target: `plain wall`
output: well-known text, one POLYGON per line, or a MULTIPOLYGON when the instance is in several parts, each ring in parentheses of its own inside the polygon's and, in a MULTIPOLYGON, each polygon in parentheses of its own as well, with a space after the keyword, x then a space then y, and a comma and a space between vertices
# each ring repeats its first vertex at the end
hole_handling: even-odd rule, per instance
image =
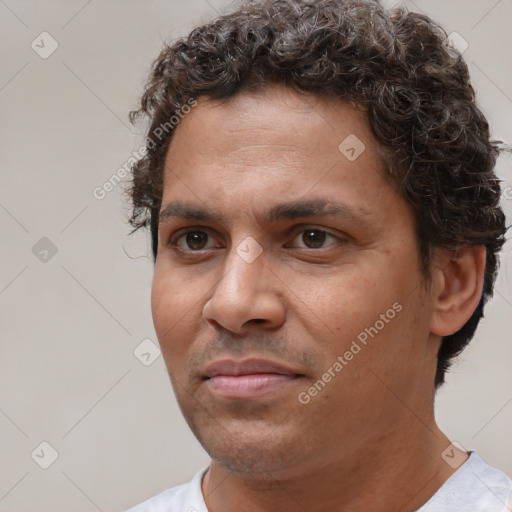
MULTIPOLYGON (((1 237, 0 270, 0 433, 0 512, 53 512, 120 511, 168 487, 186 481, 209 460, 186 426, 175 401, 161 356, 145 367, 133 352, 144 339, 156 340, 150 309, 152 266, 148 233, 140 233, 128 238, 127 205, 118 185, 100 201, 92 193, 123 166, 142 143, 141 131, 130 126, 126 114, 136 106, 152 60, 157 56, 162 43, 187 34, 192 27, 214 16, 229 4, 220 0, 154 1, 84 0, 43 2, 6 0, 0 3, 0 140, 1 148, 0 227, 1 237), (58 49, 45 60, 31 48, 32 41, 48 52, 52 42, 42 32, 46 31, 58 42, 58 49), (47 470, 39 467, 52 453, 40 442, 47 441, 59 455, 47 470)), ((453 368, 437 398, 437 419, 447 435, 512 476, 512 402, 510 249, 509 243, 504 253, 495 296, 473 342, 453 368)), ((449 33, 456 31, 469 43, 465 55, 482 110, 489 116, 494 137, 510 142, 512 111, 512 60, 512 0, 418 0, 404 3, 413 11, 424 11, 442 23, 449 33)), ((507 188, 512 186, 511 157, 501 157, 498 170, 507 188)), ((512 188, 503 203, 510 220, 512 188)))

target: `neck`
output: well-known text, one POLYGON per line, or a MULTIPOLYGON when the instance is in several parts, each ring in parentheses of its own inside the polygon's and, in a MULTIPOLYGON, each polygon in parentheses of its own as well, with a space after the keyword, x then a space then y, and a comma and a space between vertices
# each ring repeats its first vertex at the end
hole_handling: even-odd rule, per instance
POLYGON ((321 461, 308 462, 289 470, 270 471, 263 474, 240 474, 228 472, 214 460, 203 480, 202 489, 209 512, 232 512, 242 510, 254 512, 295 512, 302 509, 311 512, 365 512, 369 510, 399 510, 403 512, 412 512, 424 504, 455 471, 441 457, 441 453, 450 443, 449 439, 441 432, 433 420, 429 424, 410 414, 409 422, 396 422, 402 426, 370 443, 363 444, 336 454, 326 462, 325 456, 321 461))

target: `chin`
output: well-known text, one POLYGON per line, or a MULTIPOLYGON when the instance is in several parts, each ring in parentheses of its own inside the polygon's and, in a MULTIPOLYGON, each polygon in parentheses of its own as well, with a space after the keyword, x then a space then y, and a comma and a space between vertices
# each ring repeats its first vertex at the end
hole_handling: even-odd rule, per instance
POLYGON ((306 457, 306 448, 309 444, 304 442, 304 432, 298 432, 285 425, 270 424, 255 420, 223 422, 211 419, 206 422, 189 421, 190 428, 205 450, 214 461, 226 471, 242 475, 249 473, 253 476, 261 472, 262 475, 287 469, 295 466, 306 457))
MULTIPOLYGON (((292 446, 287 446, 282 443, 276 446, 263 440, 256 442, 239 441, 235 439, 225 439, 225 442, 210 443, 210 446, 203 445, 213 460, 226 471, 244 476, 249 474, 253 477, 259 475, 268 477, 269 473, 273 473, 288 469, 295 466, 303 455, 302 453, 295 453, 291 451, 292 446)), ((297 443, 292 444, 297 447, 297 443)))

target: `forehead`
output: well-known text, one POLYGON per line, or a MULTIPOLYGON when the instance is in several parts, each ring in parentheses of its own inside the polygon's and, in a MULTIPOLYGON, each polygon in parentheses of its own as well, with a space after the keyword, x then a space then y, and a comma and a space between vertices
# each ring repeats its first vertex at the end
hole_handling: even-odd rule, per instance
POLYGON ((343 102, 310 94, 300 94, 285 86, 274 86, 256 93, 242 93, 226 101, 214 101, 205 97, 198 98, 197 104, 179 123, 172 138, 165 161, 163 203, 171 197, 184 195, 202 202, 231 204, 252 203, 264 196, 270 201, 277 195, 295 199, 305 195, 344 190, 345 202, 355 200, 358 195, 365 195, 370 202, 386 184, 382 151, 371 133, 365 111, 343 102))
POLYGON ((225 153, 245 150, 255 146, 270 145, 276 152, 280 148, 289 150, 294 146, 305 154, 310 154, 312 158, 317 157, 318 150, 327 150, 337 158, 340 156, 338 145, 351 135, 353 141, 364 139, 366 148, 380 158, 381 152, 369 129, 366 112, 355 105, 309 93, 300 94, 292 89, 281 85, 274 85, 257 92, 243 92, 226 100, 216 101, 204 96, 199 98, 196 105, 180 122, 176 128, 168 150, 168 158, 176 153, 185 140, 200 133, 201 138, 190 157, 199 156, 209 149, 215 148, 225 153))

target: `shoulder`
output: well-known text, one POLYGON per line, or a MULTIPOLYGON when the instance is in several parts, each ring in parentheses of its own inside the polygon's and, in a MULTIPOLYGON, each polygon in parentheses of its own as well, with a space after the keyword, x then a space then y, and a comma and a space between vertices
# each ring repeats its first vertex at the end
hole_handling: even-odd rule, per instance
POLYGON ((510 510, 509 506, 512 505, 512 480, 502 471, 489 465, 480 458, 476 452, 471 452, 469 459, 446 481, 436 493, 418 512, 439 512, 447 510, 454 512, 505 512, 510 510))
POLYGON ((190 482, 167 489, 137 505, 124 512, 207 512, 201 490, 201 480, 209 467, 205 467, 197 473, 190 482))

